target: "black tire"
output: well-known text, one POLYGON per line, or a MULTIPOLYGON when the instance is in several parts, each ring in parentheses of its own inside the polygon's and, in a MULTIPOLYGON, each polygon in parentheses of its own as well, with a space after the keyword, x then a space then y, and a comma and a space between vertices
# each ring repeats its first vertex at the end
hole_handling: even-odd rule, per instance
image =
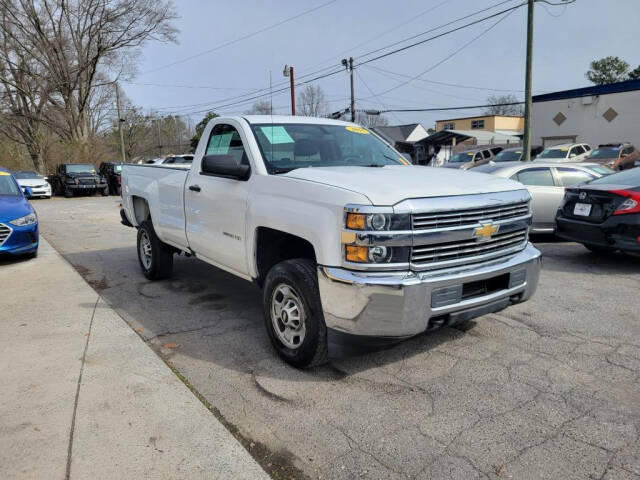
POLYGON ((74 192, 70 189, 66 187, 63 187, 63 193, 65 198, 71 198, 74 196, 74 192))
POLYGON ((606 247, 592 244, 583 244, 585 248, 586 248, 593 253, 603 255, 609 255, 614 253, 615 251, 616 250, 610 247, 606 247))
POLYGON ((137 249, 139 262, 145 276, 150 280, 160 280, 168 278, 172 275, 173 265, 173 248, 162 242, 156 235, 151 220, 145 220, 139 225, 137 236, 137 249), (149 242, 149 248, 150 257, 143 260, 141 243, 145 241, 145 235, 149 242))
MULTIPOLYGON (((293 259, 278 263, 269 271, 265 280, 263 294, 263 308, 265 324, 270 340, 281 358, 291 365, 298 368, 308 368, 326 363, 328 357, 327 344, 327 331, 322 309, 318 285, 316 266, 313 261, 306 259, 293 259), (272 306, 280 290, 283 285, 290 288, 296 294, 296 298, 301 302, 304 315, 304 337, 298 346, 294 348, 287 346, 279 337, 275 330, 276 326, 272 320, 272 306)), ((281 319, 274 322, 285 328, 281 319)))

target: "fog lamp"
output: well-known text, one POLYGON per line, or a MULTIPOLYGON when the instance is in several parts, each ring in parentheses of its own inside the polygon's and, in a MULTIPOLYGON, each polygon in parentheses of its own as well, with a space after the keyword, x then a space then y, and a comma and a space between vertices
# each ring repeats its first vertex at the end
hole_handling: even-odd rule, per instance
POLYGON ((375 246, 369 248, 368 256, 370 261, 376 263, 386 262, 389 258, 389 253, 387 248, 383 246, 375 246))

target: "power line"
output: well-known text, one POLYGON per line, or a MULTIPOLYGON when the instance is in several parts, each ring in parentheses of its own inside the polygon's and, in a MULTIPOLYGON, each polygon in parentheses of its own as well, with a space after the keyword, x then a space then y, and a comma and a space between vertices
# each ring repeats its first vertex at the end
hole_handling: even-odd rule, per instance
POLYGON ((526 4, 522 3, 516 6, 501 11, 479 19, 439 34, 403 47, 385 53, 359 63, 358 65, 364 65, 401 52, 417 46, 453 33, 468 27, 485 21, 515 10, 526 4))
MULTIPOLYGON (((378 94, 379 95, 383 95, 389 92, 397 89, 405 85, 427 73, 431 71, 447 61, 491 30, 511 15, 516 9, 512 8, 507 10, 506 9, 507 14, 500 18, 494 23, 457 49, 447 56, 417 75, 397 85, 378 94)), ((517 7, 519 7, 525 4, 521 4, 517 7)))
POLYGON ((508 106, 521 105, 525 102, 509 102, 507 103, 488 104, 480 105, 465 106, 453 107, 429 108, 401 109, 396 109, 380 110, 376 112, 378 114, 396 112, 420 112, 443 111, 462 110, 494 107, 501 106, 508 106))
POLYGON ((228 41, 210 49, 201 52, 190 56, 155 68, 142 73, 141 75, 143 75, 183 63, 221 49, 277 27, 320 9, 336 2, 338 0, 330 0, 326 2, 291 17, 286 18, 280 21, 263 28, 242 36, 233 40, 228 41))
POLYGON ((428 79, 418 78, 411 77, 411 76, 388 70, 376 66, 370 65, 365 65, 367 68, 386 73, 400 77, 413 79, 419 81, 433 84, 453 87, 469 89, 489 91, 502 92, 524 92, 524 90, 514 89, 501 89, 489 87, 483 87, 467 85, 438 81, 428 79))

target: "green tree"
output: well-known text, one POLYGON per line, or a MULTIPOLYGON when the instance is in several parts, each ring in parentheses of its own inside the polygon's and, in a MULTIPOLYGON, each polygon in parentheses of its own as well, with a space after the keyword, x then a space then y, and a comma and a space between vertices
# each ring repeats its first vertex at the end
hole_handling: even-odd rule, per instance
MULTIPOLYGON (((629 73, 630 65, 619 57, 609 56, 591 62, 590 68, 585 75, 588 80, 597 85, 619 82, 629 79, 629 73)), ((637 68, 634 72, 638 70, 637 68)))
POLYGON ((640 66, 637 67, 629 73, 628 77, 630 80, 633 79, 640 79, 640 66))
POLYGON ((210 120, 219 116, 219 115, 212 111, 209 111, 205 116, 195 127, 195 133, 190 142, 194 152, 199 142, 201 136, 207 124, 210 120))

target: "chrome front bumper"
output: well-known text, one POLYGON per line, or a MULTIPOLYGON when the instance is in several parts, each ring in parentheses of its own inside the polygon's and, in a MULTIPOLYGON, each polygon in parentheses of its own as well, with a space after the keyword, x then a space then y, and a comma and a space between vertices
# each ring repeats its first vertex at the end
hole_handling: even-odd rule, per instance
POLYGON ((541 254, 530 242, 523 250, 509 258, 453 271, 411 272, 358 272, 338 268, 318 266, 319 286, 325 321, 328 328, 352 335, 401 338, 416 335, 428 329, 432 318, 471 318, 500 309, 509 304, 525 301, 533 295, 537 286, 541 265, 541 254), (447 293, 479 281, 500 277, 505 278, 506 273, 509 279, 505 287, 487 293, 459 299, 454 303, 439 306, 447 293), (433 296, 435 290, 440 296, 433 296))

